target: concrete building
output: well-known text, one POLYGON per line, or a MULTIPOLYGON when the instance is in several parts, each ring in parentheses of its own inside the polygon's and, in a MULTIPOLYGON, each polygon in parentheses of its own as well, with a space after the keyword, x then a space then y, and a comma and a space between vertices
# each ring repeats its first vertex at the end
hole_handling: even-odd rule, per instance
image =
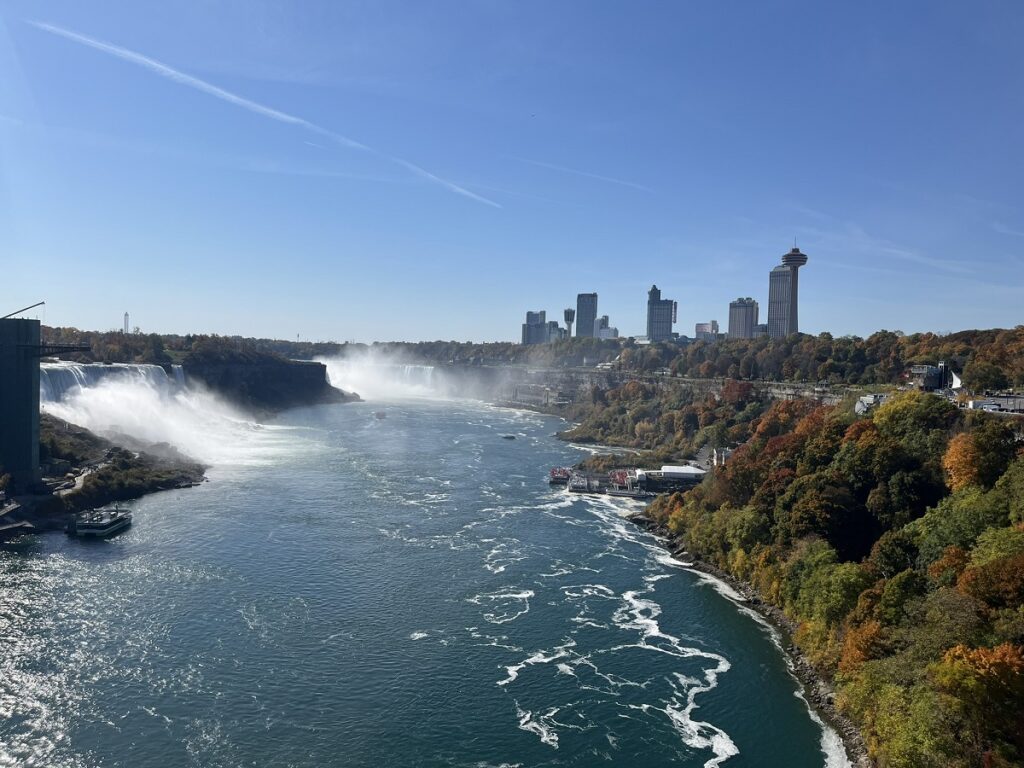
POLYGON ((577 337, 594 337, 595 321, 597 319, 598 297, 597 293, 580 293, 577 297, 576 320, 577 318, 577 329, 576 333, 577 337))
POLYGON ((526 321, 522 326, 522 339, 521 343, 524 345, 546 343, 548 331, 547 330, 546 311, 533 312, 529 311, 526 314, 526 321))
POLYGON ((611 327, 608 315, 603 315, 595 321, 594 332, 594 337, 602 339, 609 339, 618 338, 619 334, 617 327, 611 327))
POLYGON ((647 315, 647 338, 652 343, 669 339, 673 337, 672 327, 676 320, 677 305, 674 301, 661 298, 661 291, 653 284, 648 294, 647 315))
POLYGON ((566 324, 567 334, 568 338, 572 336, 572 327, 574 322, 576 311, 572 308, 566 308, 563 313, 564 319, 566 324))
POLYGON ((771 270, 769 281, 768 335, 773 338, 783 338, 791 334, 799 332, 798 315, 798 278, 799 268, 806 264, 809 259, 795 247, 782 257, 782 263, 771 270))
POLYGON ((719 333, 719 323, 715 320, 704 323, 697 323, 695 326, 695 339, 706 341, 717 341, 719 333))
POLYGON ((759 309, 758 302, 749 297, 744 298, 738 298, 730 303, 729 307, 728 338, 748 339, 755 337, 759 319, 759 309))
POLYGON ((15 491, 22 492, 41 480, 39 457, 39 412, 40 390, 39 358, 40 354, 40 321, 32 319, 2 319, 0 323, 0 465, 3 471, 10 474, 15 491))
POLYGON ((560 327, 556 321, 549 321, 547 324, 547 330, 545 343, 550 343, 559 340, 567 338, 568 336, 566 329, 560 327))
POLYGON ((526 321, 522 326, 521 344, 526 345, 543 344, 566 338, 567 334, 566 330, 560 327, 556 321, 546 321, 546 311, 526 312, 526 321))
POLYGON ((761 323, 756 326, 754 333, 754 338, 764 337, 768 335, 768 327, 766 323, 761 323))

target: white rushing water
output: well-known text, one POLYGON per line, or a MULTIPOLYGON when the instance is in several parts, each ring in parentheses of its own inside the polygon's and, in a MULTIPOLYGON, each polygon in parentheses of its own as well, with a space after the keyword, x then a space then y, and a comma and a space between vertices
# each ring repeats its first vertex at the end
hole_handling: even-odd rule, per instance
POLYGON ((318 360, 326 365, 331 384, 347 392, 357 392, 363 399, 376 401, 399 400, 413 398, 446 399, 448 395, 448 389, 443 377, 433 366, 395 362, 373 355, 368 354, 355 357, 341 358, 322 358, 318 360))
POLYGON ((260 424, 201 386, 186 384, 179 365, 170 377, 162 367, 153 365, 122 365, 62 363, 41 363, 40 380, 41 409, 46 413, 104 436, 124 434, 144 443, 167 443, 193 458, 214 465, 264 464, 272 461, 284 451, 295 451, 299 444, 293 430, 260 424))

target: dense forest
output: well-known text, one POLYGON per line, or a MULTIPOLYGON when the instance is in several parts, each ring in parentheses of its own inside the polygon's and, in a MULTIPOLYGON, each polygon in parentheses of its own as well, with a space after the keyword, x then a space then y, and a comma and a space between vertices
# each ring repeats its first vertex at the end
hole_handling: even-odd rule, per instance
POLYGON ((688 405, 672 414, 672 433, 665 415, 651 422, 659 437, 690 448, 701 418, 736 437, 750 435, 727 463, 693 491, 656 499, 648 513, 678 534, 692 554, 755 586, 766 601, 779 606, 799 624, 794 640, 821 671, 836 682, 839 707, 861 725, 873 757, 888 768, 932 768, 1021 765, 1024 755, 1024 459, 1021 421, 959 410, 942 397, 907 391, 860 419, 847 407, 821 407, 809 401, 781 401, 759 411, 734 402, 718 423, 709 403, 694 425, 688 405))
POLYGON ((945 362, 962 375, 965 386, 977 392, 1024 385, 1024 325, 1013 329, 971 330, 944 335, 880 331, 868 337, 796 334, 784 339, 726 339, 715 342, 680 340, 644 345, 631 338, 606 340, 575 338, 549 344, 525 346, 509 342, 479 343, 449 341, 376 343, 368 344, 290 341, 204 335, 170 335, 83 331, 73 328, 44 328, 44 338, 53 343, 89 343, 92 351, 78 355, 79 361, 175 363, 203 344, 215 343, 297 359, 379 353, 407 360, 444 365, 521 365, 541 367, 572 367, 611 363, 621 369, 639 372, 668 372, 681 377, 818 382, 873 385, 901 383, 911 365, 945 362))
MULTIPOLYGON (((645 460, 669 462, 694 458, 702 446, 724 447, 744 442, 751 436, 755 421, 767 407, 767 400, 754 396, 752 384, 745 382, 728 381, 718 395, 685 386, 658 386, 633 380, 622 386, 608 389, 592 388, 589 401, 575 404, 560 414, 576 423, 560 437, 580 443, 596 443, 633 449, 643 453, 645 460)), ((599 457, 589 465, 597 467, 613 458, 599 457)))

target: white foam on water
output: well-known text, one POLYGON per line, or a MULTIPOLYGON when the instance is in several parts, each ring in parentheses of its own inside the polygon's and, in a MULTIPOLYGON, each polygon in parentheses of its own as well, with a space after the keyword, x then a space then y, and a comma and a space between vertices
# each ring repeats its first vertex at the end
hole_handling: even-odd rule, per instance
POLYGON ((796 675, 793 661, 783 648, 782 639, 778 629, 761 614, 749 607, 745 598, 723 580, 699 570, 687 569, 705 583, 709 584, 713 589, 735 605, 740 612, 750 617, 762 628, 782 654, 789 674, 799 686, 793 694, 806 705, 811 720, 821 729, 820 749, 825 759, 825 768, 853 768, 842 739, 838 732, 821 718, 802 693, 802 684, 796 675))
POLYGON ((506 667, 507 677, 497 682, 497 686, 506 686, 514 682, 522 670, 529 666, 539 664, 547 664, 570 656, 570 649, 576 646, 575 640, 568 638, 564 644, 556 646, 549 654, 542 650, 534 653, 520 663, 506 667))
POLYGON ((415 631, 409 635, 409 639, 415 641, 423 639, 429 637, 429 632, 419 631, 415 631))
POLYGON ((512 589, 506 589, 491 593, 487 593, 468 598, 467 602, 482 606, 489 606, 488 610, 482 614, 484 619, 490 623, 497 624, 504 624, 512 621, 529 612, 530 608, 529 599, 534 597, 535 593, 528 589, 516 591, 512 589))
POLYGON ((558 735, 550 723, 550 718, 558 712, 558 708, 554 708, 541 715, 535 717, 533 713, 520 707, 518 702, 515 702, 519 728, 523 730, 537 734, 543 743, 558 749, 558 735))

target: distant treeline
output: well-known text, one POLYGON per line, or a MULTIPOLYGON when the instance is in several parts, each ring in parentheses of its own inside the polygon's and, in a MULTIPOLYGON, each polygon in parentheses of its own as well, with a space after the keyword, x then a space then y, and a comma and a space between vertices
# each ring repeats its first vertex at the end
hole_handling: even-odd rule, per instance
POLYGON ((683 346, 667 343, 624 350, 621 362, 625 368, 652 371, 664 368, 679 376, 699 378, 717 377, 854 384, 898 384, 912 365, 944 361, 962 376, 966 387, 976 390, 998 389, 1024 385, 1024 325, 1013 329, 971 330, 944 335, 930 333, 907 335, 889 331, 880 331, 866 338, 848 336, 836 338, 827 333, 816 336, 796 334, 784 339, 761 338, 724 340, 712 343, 700 341, 683 346))
POLYGON ((756 587, 766 600, 781 607, 799 625, 795 640, 817 667, 837 682, 839 707, 862 726, 872 755, 887 768, 1019 767, 1024 759, 1024 463, 1021 422, 963 410, 935 395, 906 391, 881 406, 869 417, 857 418, 850 407, 820 407, 809 401, 779 401, 747 420, 744 408, 723 423, 732 432, 750 435, 727 463, 693 491, 657 499, 648 512, 680 535, 692 553, 756 587))
POLYGON ((734 339, 711 342, 673 341, 641 346, 633 338, 609 340, 574 338, 549 344, 525 346, 510 342, 480 343, 450 341, 375 343, 371 345, 347 343, 292 341, 204 335, 132 334, 81 331, 74 328, 46 328, 44 338, 57 343, 90 343, 92 352, 80 355, 81 361, 177 363, 204 343, 300 359, 341 356, 374 351, 417 362, 463 365, 522 365, 542 367, 572 367, 611 362, 622 369, 641 372, 669 371, 674 375, 697 378, 723 377, 746 380, 795 381, 877 385, 900 383, 911 365, 945 362, 962 375, 965 386, 977 391, 1024 385, 1024 325, 1013 329, 971 330, 944 335, 928 333, 907 335, 884 330, 867 337, 795 334, 785 339, 734 339))

